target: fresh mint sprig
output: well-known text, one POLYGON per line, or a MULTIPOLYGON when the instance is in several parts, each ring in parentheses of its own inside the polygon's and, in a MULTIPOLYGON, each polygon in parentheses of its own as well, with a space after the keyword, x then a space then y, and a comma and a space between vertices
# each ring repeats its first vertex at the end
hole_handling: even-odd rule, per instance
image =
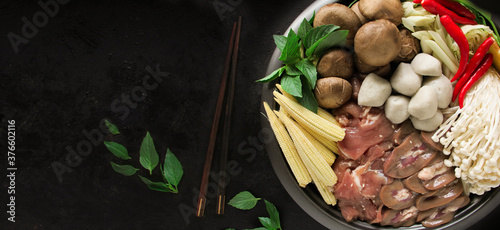
POLYGON ((318 109, 318 105, 313 92, 316 85, 317 77, 317 72, 315 64, 324 53, 329 49, 333 47, 340 47, 345 45, 348 30, 338 30, 340 26, 332 25, 325 25, 317 27, 312 26, 315 15, 315 12, 310 20, 304 19, 298 28, 297 33, 291 29, 287 36, 279 35, 274 35, 273 37, 276 45, 281 52, 279 59, 284 65, 267 76, 256 81, 263 83, 272 81, 280 77, 280 83, 283 90, 292 95, 305 107, 316 113, 318 109))
MULTIPOLYGON (((138 175, 140 179, 144 182, 149 189, 157 191, 165 192, 178 193, 178 187, 183 175, 183 169, 181 163, 173 153, 167 148, 163 165, 160 165, 161 176, 164 181, 158 182, 152 181, 146 177, 138 175)), ((153 139, 148 131, 141 144, 139 162, 144 168, 148 170, 150 175, 159 163, 159 156, 154 145, 153 139)), ((131 159, 125 146, 115 142, 109 141, 104 141, 105 145, 112 154, 123 160, 127 160, 131 159)), ((126 176, 131 176, 140 170, 130 165, 120 165, 110 161, 110 163, 113 169, 116 172, 126 176)), ((106 120, 108 129, 110 129, 110 133, 113 133, 111 129, 119 130, 112 123, 106 120)))

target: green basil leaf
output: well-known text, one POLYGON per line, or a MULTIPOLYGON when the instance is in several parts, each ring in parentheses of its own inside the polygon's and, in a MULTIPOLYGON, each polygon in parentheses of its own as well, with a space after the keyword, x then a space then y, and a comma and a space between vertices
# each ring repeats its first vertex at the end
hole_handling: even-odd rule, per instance
POLYGON ((275 205, 270 202, 266 200, 264 200, 265 202, 266 208, 270 216, 271 224, 272 227, 276 229, 281 229, 279 214, 279 213, 276 208, 275 205))
POLYGON ((259 228, 247 229, 243 229, 246 230, 269 230, 267 228, 263 227, 257 227, 259 228))
POLYGON ((302 39, 304 39, 307 33, 313 28, 309 22, 304 18, 297 32, 298 36, 302 39))
POLYGON ((332 32, 336 30, 341 27, 334 25, 321 25, 323 26, 316 27, 312 29, 308 32, 303 40, 303 44, 306 49, 308 49, 316 43, 321 39, 325 37, 332 32))
POLYGON ((153 169, 158 165, 159 161, 159 157, 154 145, 153 140, 151 137, 149 132, 148 131, 142 142, 140 149, 140 157, 139 159, 142 166, 150 171, 150 174, 152 174, 153 169))
POLYGON ((309 20, 310 25, 313 26, 315 17, 316 16, 316 12, 314 11, 313 10, 313 15, 312 16, 309 20))
POLYGON ((317 77, 317 71, 316 67, 310 60, 306 59, 302 59, 301 61, 296 64, 296 66, 306 78, 308 81, 311 89, 314 89, 316 85, 317 77))
POLYGON ((284 51, 283 50, 285 46, 287 41, 287 37, 283 35, 274 35, 273 37, 276 45, 280 51, 284 51))
POLYGON ((279 59, 280 60, 284 62, 286 64, 293 63, 299 60, 300 58, 299 42, 299 38, 293 30, 290 30, 289 34, 288 35, 286 43, 282 51, 282 53, 279 59))
POLYGON ((302 85, 302 98, 300 98, 296 97, 296 98, 301 105, 305 107, 311 111, 315 113, 317 113, 318 108, 318 104, 312 89, 308 81, 308 80, 305 79, 301 77, 302 85))
POLYGON ((297 76, 302 75, 302 72, 294 65, 292 65, 288 64, 290 65, 285 65, 286 73, 289 75, 293 76, 297 76))
POLYGON ((112 154, 121 159, 126 160, 131 159, 126 148, 122 145, 116 142, 104 141, 103 143, 112 154))
POLYGON ((162 182, 153 182, 150 180, 142 176, 138 175, 140 178, 147 186, 149 188, 152 190, 163 192, 172 192, 172 191, 171 187, 167 184, 162 182))
POLYGON ((128 176, 134 175, 139 169, 136 168, 130 165, 119 165, 113 162, 110 162, 112 167, 114 171, 123 175, 128 176))
POLYGON ((171 149, 167 149, 167 152, 165 158, 163 169, 163 175, 164 177, 168 182, 169 183, 175 187, 178 185, 183 175, 183 170, 182 166, 180 162, 176 157, 170 150, 171 149))
POLYGON ((309 57, 316 56, 320 56, 329 49, 333 47, 340 46, 344 46, 346 42, 346 38, 348 33, 348 30, 340 30, 336 31, 333 31, 324 37, 320 39, 310 47, 306 50, 306 55, 309 57))
POLYGON ((257 201, 261 199, 262 198, 257 198, 249 192, 247 191, 242 191, 233 197, 228 203, 230 205, 236 208, 243 210, 248 210, 254 208, 257 203, 257 201))
POLYGON ((270 74, 267 76, 256 81, 257 82, 259 82, 264 83, 269 82, 281 76, 281 75, 284 71, 285 70, 285 66, 282 67, 274 71, 270 74))
POLYGON ((258 217, 261 224, 267 229, 277 229, 273 227, 271 219, 267 217, 258 217))
POLYGON ((110 133, 114 135, 120 134, 119 130, 118 129, 114 124, 110 122, 106 119, 103 121, 105 121, 105 125, 106 125, 110 133))
POLYGON ((285 91, 294 96, 300 98, 302 98, 302 84, 300 78, 300 76, 292 76, 288 75, 285 73, 281 78, 280 84, 285 91))

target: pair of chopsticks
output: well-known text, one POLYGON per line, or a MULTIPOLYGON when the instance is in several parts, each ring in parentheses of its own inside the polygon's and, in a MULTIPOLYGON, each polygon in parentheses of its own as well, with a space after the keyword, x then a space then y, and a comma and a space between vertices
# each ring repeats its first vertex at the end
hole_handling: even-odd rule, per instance
POLYGON ((241 27, 241 15, 235 23, 233 25, 229 47, 227 52, 222 80, 219 91, 215 114, 210 135, 210 139, 205 161, 198 199, 196 216, 203 217, 206 204, 209 175, 213 157, 222 108, 224 101, 226 95, 227 97, 226 102, 223 132, 222 149, 221 153, 218 180, 217 211, 218 214, 224 214, 226 179, 226 166, 228 151, 229 136, 230 128, 232 107, 234 96, 235 79, 241 27), (229 88, 228 85, 228 77, 229 79, 229 88), (226 93, 227 87, 229 92, 226 93))

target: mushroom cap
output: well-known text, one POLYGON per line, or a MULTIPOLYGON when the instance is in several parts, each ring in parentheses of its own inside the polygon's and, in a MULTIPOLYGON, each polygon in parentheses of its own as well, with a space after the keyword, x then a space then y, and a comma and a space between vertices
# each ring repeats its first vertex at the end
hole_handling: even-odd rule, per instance
POLYGON ((396 25, 396 26, 402 23, 402 18, 404 15, 404 10, 402 6, 401 1, 397 0, 360 0, 358 8, 363 15, 367 18, 371 20, 386 19, 390 21, 396 25))
POLYGON ((359 1, 357 2, 351 6, 352 11, 353 10, 360 20, 362 24, 364 24, 368 22, 370 20, 368 19, 360 12, 359 7, 359 1))
POLYGON ((421 52, 420 42, 417 38, 413 36, 411 31, 405 28, 400 28, 400 32, 402 39, 402 47, 398 57, 396 57, 395 61, 404 62, 411 62, 411 61, 417 54, 421 52))
POLYGON ((343 30, 349 30, 347 37, 347 45, 353 45, 353 40, 357 31, 362 25, 360 20, 352 9, 342 4, 338 3, 331 3, 333 4, 328 4, 320 8, 317 12, 314 19, 313 24, 314 27, 318 27, 323 25, 327 25, 331 24, 339 26, 343 30))
POLYGON ((316 86, 314 92, 316 98, 319 106, 323 108, 331 109, 340 107, 344 104, 351 98, 352 92, 352 87, 350 83, 346 80, 342 78, 334 77, 329 77, 323 78, 317 80, 316 86))
POLYGON ((355 52, 360 61, 372 66, 383 66, 388 64, 398 56, 402 48, 401 37, 399 30, 394 24, 389 21, 381 18, 380 20, 372 21, 365 24, 358 30, 354 39, 354 46, 355 52))
POLYGON ((352 77, 354 73, 354 61, 353 54, 347 50, 341 49, 332 49, 323 55, 318 63, 317 68, 318 73, 320 77, 339 77, 347 79, 352 77))

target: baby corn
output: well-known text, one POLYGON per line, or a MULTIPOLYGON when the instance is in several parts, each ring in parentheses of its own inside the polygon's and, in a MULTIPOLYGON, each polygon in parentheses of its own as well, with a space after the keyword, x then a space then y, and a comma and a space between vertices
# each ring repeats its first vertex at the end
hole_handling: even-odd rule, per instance
POLYGON ((316 134, 322 136, 328 140, 333 141, 339 141, 343 139, 345 135, 345 131, 339 126, 332 123, 297 103, 297 102, 290 99, 276 91, 275 90, 274 95, 276 100, 285 110, 294 120, 298 122, 301 126, 306 127, 313 132, 315 137, 316 134))
POLYGON ((301 128, 295 121, 279 112, 275 112, 288 130, 298 152, 300 157, 311 175, 314 173, 318 180, 326 186, 333 186, 337 182, 337 178, 333 170, 323 156, 319 152, 322 150, 318 150, 316 146, 314 145, 310 135, 307 135, 306 131, 301 128))
POLYGON ((295 147, 292 140, 289 135, 284 126, 278 118, 274 113, 266 102, 264 102, 264 107, 266 111, 267 116, 277 140, 288 163, 300 187, 304 187, 311 182, 311 178, 295 147))

